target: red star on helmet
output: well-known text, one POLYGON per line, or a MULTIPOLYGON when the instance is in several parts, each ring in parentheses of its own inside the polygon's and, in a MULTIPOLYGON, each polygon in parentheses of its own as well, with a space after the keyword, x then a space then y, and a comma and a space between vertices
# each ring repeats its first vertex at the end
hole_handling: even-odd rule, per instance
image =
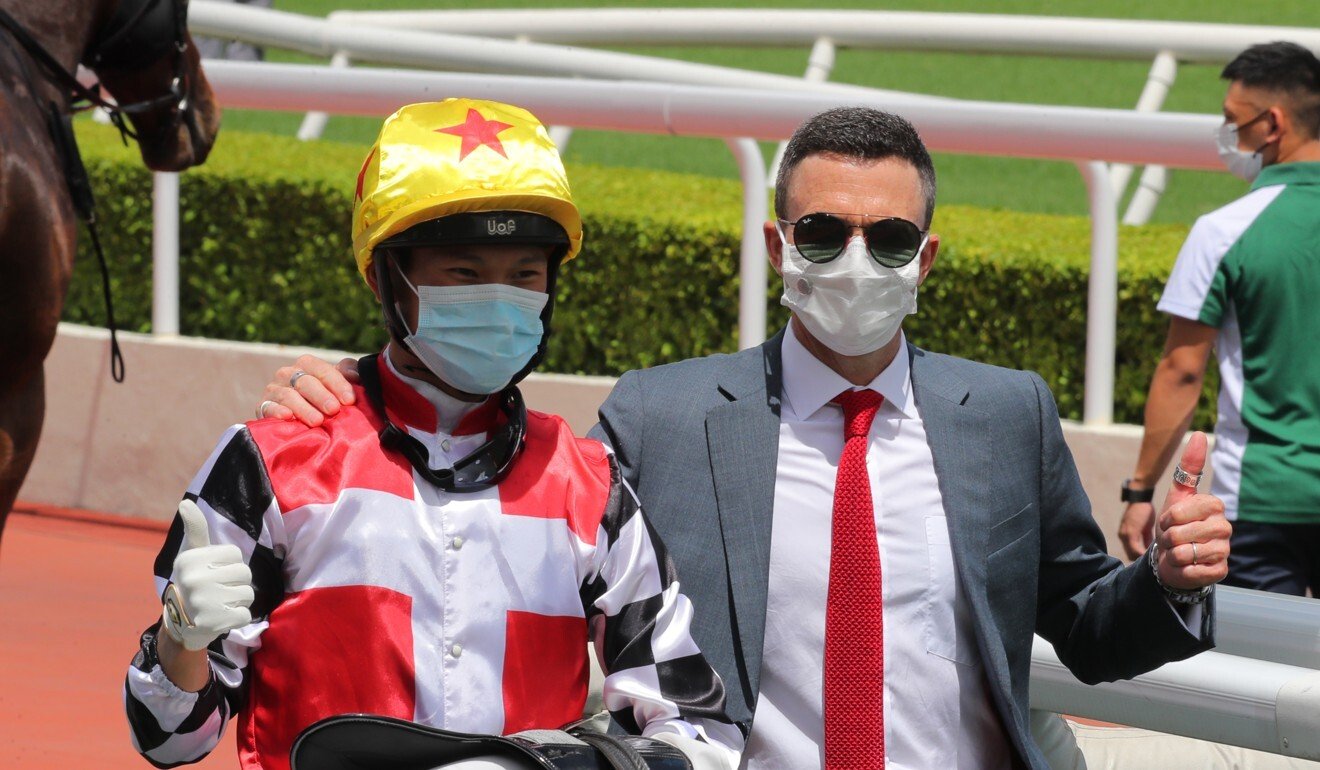
POLYGON ((436 129, 436 132, 449 134, 463 138, 459 158, 460 162, 482 145, 487 147, 504 157, 508 157, 498 137, 499 133, 514 126, 503 122, 485 119, 476 109, 469 108, 465 122, 445 128, 436 129))
POLYGON ((365 175, 370 163, 374 156, 375 148, 373 148, 361 166, 357 179, 355 191, 355 200, 361 200, 363 197, 363 192, 365 175))

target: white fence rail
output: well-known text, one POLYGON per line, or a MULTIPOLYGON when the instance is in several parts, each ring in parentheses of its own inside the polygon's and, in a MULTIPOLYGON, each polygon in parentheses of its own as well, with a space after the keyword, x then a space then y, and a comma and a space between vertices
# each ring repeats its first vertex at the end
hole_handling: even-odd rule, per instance
MULTIPOLYGON (((361 11, 336 11, 328 19, 355 27, 369 26, 578 45, 812 46, 804 79, 814 82, 827 81, 837 48, 1031 55, 1151 60, 1152 66, 1136 107, 1137 111, 1158 111, 1175 80, 1179 62, 1223 64, 1252 43, 1281 39, 1294 40, 1320 53, 1320 31, 1314 28, 955 13, 742 9, 629 8, 625 9, 569 9, 361 11)), ((1123 219, 1124 225, 1148 222, 1166 186, 1166 168, 1153 164, 1144 170, 1123 219)), ((1114 167, 1110 181, 1120 198, 1129 183, 1132 166, 1114 167)), ((769 176, 777 169, 778 152, 769 176)))
MULTIPOLYGON (((189 6, 189 28, 193 33, 288 49, 329 58, 340 54, 354 61, 430 69, 589 78, 695 84, 732 87, 769 88, 805 92, 829 91, 846 95, 873 94, 878 90, 836 83, 813 83, 789 76, 661 58, 554 45, 451 34, 348 25, 314 17, 259 8, 198 0, 189 6)), ((906 98, 934 102, 951 101, 940 97, 906 94, 906 98)))
POLYGON ((409 11, 336 11, 329 18, 355 26, 376 26, 500 38, 525 37, 542 42, 583 45, 687 45, 784 46, 808 45, 825 37, 840 47, 1148 60, 1166 51, 1182 62, 1222 64, 1251 44, 1281 39, 1292 40, 1320 53, 1320 29, 1274 26, 1009 15, 888 11, 639 8, 635 9, 443 10, 409 11))
MULTIPOLYGON (((1320 669, 1320 602, 1313 598, 1290 596, 1221 586, 1216 589, 1217 612, 1216 649, 1221 652, 1312 669, 1320 669)), ((1315 724, 1320 731, 1320 721, 1315 724)))
POLYGON ((1031 703, 1034 708, 1124 724, 1305 759, 1320 760, 1320 671, 1215 652, 1206 652, 1185 661, 1171 663, 1133 680, 1095 685, 1083 685, 1068 672, 1048 643, 1037 637, 1032 652, 1031 703))
POLYGON ((1216 590, 1216 649, 1125 682, 1088 686, 1074 679, 1048 644, 1037 637, 1032 654, 1032 703, 1034 707, 1308 759, 1320 758, 1320 600, 1219 586, 1216 590))
POLYGON ((1126 110, 953 100, 931 101, 897 93, 862 91, 842 101, 835 93, 786 93, 755 88, 717 88, 661 83, 617 82, 582 79, 447 73, 384 69, 342 69, 323 66, 215 61, 207 63, 207 74, 223 102, 232 107, 295 112, 323 109, 334 114, 384 116, 407 102, 458 95, 507 100, 526 106, 547 122, 616 131, 724 138, 782 139, 790 136, 802 121, 820 111, 843 104, 867 105, 899 112, 916 125, 930 149, 954 153, 1062 160, 1100 160, 1141 164, 1162 160, 1171 167, 1222 170, 1212 136, 1222 117, 1183 113, 1140 113, 1126 110))

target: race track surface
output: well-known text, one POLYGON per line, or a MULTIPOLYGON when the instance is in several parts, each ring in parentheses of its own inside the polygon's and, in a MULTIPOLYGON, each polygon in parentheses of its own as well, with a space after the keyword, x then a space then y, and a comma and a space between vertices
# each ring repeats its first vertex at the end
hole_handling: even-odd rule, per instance
MULTIPOLYGON (((0 767, 9 770, 144 770, 152 767, 132 749, 122 705, 122 683, 139 634, 160 610, 152 583, 152 563, 165 533, 161 523, 118 520, 89 513, 19 503, 7 522, 0 547, 0 767)), ((238 768, 232 728, 215 751, 194 768, 238 768)))

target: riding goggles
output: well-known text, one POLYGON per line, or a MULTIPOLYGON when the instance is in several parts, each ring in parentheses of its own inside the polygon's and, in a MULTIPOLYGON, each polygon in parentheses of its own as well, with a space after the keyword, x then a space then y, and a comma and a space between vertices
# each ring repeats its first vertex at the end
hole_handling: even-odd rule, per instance
POLYGON ((784 227, 792 227, 792 243, 805 259, 817 264, 829 262, 842 254, 854 230, 861 230, 870 256, 880 265, 889 268, 898 268, 907 264, 921 252, 928 237, 928 231, 905 219, 897 217, 881 217, 866 226, 851 225, 833 213, 818 212, 806 215, 794 222, 782 219, 777 220, 781 234, 788 240, 784 227))

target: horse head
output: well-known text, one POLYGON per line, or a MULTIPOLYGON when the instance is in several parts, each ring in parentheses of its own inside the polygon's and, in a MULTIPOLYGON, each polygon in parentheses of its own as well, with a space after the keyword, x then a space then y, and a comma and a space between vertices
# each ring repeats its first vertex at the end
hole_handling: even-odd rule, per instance
MULTIPOLYGON (((219 131, 220 111, 202 69, 199 55, 186 27, 187 0, 118 0, 106 23, 95 34, 83 56, 83 64, 95 71, 103 87, 114 97, 136 133, 143 162, 156 171, 178 171, 204 162, 219 131)), ((102 0, 103 5, 115 4, 115 0, 102 0)))

